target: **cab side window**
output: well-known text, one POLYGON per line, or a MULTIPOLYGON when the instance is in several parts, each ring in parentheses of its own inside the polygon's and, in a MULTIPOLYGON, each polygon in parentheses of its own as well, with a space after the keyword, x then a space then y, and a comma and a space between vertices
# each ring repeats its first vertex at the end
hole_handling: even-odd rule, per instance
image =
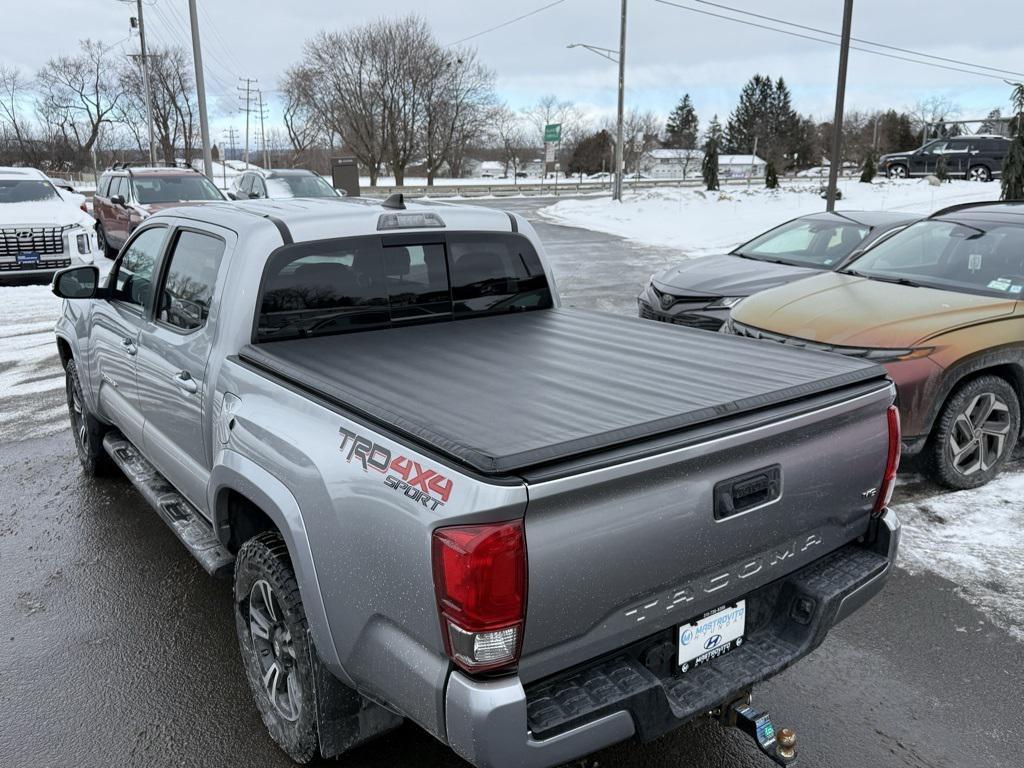
POLYGON ((111 299, 143 308, 150 305, 153 287, 154 270, 166 233, 166 228, 161 226, 147 229, 141 232, 128 246, 121 257, 112 276, 111 287, 111 299))
POLYGON ((159 297, 157 320, 179 330, 190 331, 201 328, 207 320, 217 277, 225 247, 224 242, 217 237, 190 231, 182 231, 176 239, 159 297))
POLYGON ((107 197, 109 190, 111 180, 111 176, 102 176, 97 189, 97 196, 102 197, 107 197))

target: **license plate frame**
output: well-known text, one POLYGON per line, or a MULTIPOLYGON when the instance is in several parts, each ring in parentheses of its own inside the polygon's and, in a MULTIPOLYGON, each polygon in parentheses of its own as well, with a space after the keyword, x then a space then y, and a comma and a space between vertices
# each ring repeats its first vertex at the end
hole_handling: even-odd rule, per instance
POLYGON ((746 599, 741 599, 731 603, 715 608, 692 620, 678 625, 676 638, 677 650, 677 670, 682 674, 710 662, 739 647, 746 641, 746 599))
POLYGON ((16 254, 16 263, 20 266, 26 266, 30 265, 35 266, 39 264, 41 260, 41 256, 38 252, 29 251, 25 252, 20 252, 16 254))

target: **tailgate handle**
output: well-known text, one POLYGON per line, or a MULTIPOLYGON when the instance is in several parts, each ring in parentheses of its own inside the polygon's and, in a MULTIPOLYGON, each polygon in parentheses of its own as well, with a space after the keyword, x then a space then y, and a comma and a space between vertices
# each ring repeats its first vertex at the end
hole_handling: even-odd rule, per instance
POLYGON ((721 520, 773 502, 780 498, 782 485, 781 466, 777 464, 716 483, 714 490, 714 519, 721 520))

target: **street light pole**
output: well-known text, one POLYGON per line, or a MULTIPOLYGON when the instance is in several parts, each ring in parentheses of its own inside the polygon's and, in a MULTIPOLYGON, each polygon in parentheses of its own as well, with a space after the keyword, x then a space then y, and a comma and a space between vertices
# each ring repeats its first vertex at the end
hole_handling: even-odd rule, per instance
POLYGON ((627 0, 621 0, 620 43, 618 61, 618 93, 615 159, 613 200, 622 201, 622 176, 624 171, 623 152, 624 130, 624 85, 627 9, 627 0))
POLYGON ((204 172, 208 179, 213 180, 212 157, 212 150, 210 141, 202 58, 196 4, 196 0, 189 0, 189 8, 194 59, 197 98, 200 116, 200 123, 204 168, 204 172))
POLYGON ((845 0, 844 9, 835 110, 833 124, 833 135, 827 194, 827 212, 833 212, 835 208, 838 175, 841 163, 842 139, 842 131, 847 70, 850 42, 853 0, 845 0))
POLYGON ((150 86, 149 69, 144 22, 142 0, 137 0, 137 8, 140 39, 140 47, 145 95, 149 150, 149 165, 155 165, 156 158, 152 109, 152 100, 150 86))

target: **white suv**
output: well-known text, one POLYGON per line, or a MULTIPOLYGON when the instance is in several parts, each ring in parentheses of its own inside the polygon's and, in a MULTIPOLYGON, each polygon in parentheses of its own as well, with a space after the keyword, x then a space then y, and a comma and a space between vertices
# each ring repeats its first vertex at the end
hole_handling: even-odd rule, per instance
POLYGON ((97 250, 94 218, 79 207, 77 196, 65 198, 54 186, 48 177, 39 170, 28 168, 0 167, 0 283, 16 277, 45 275, 66 267, 93 263, 97 250))
POLYGON ((228 192, 229 197, 235 200, 260 199, 327 198, 342 197, 344 193, 337 191, 319 175, 305 169, 279 169, 275 170, 254 169, 245 172, 235 178, 228 192))

